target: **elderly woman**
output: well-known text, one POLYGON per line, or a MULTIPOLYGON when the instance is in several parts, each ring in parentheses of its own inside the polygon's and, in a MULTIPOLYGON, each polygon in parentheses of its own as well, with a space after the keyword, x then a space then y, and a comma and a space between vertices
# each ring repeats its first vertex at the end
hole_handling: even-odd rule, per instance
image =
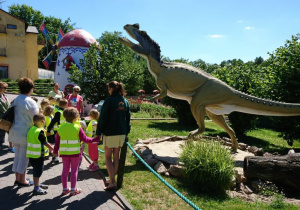
POLYGON ((77 109, 80 114, 81 117, 84 117, 84 113, 83 100, 82 96, 79 95, 79 93, 81 90, 82 89, 78 86, 74 86, 73 89, 73 90, 72 94, 69 94, 66 98, 68 101, 68 107, 73 107, 77 109))
MULTIPOLYGON (((6 112, 9 107, 10 103, 8 99, 4 93, 5 93, 8 86, 7 83, 0 81, 0 118, 6 112)), ((2 147, 4 146, 5 138, 6 131, 0 129, 0 147, 2 147)), ((11 142, 10 143, 10 151, 13 152, 14 152, 14 149, 11 142)))
POLYGON ((103 134, 103 142, 105 153, 106 165, 110 179, 109 184, 105 190, 110 190, 116 188, 117 184, 115 180, 115 176, 118 170, 119 164, 119 155, 120 149, 123 145, 126 137, 130 131, 131 126, 130 121, 130 107, 128 101, 124 97, 126 94, 123 84, 116 81, 112 81, 108 83, 108 90, 110 97, 107 98, 104 103, 101 111, 97 126, 96 135, 99 136, 103 134))
POLYGON ((33 124, 33 116, 39 113, 39 109, 36 102, 30 97, 33 92, 34 86, 33 81, 29 78, 20 78, 18 82, 19 89, 21 94, 17 96, 11 106, 15 106, 15 112, 14 123, 11 128, 9 134, 9 141, 14 143, 15 151, 15 155, 13 165, 13 172, 15 172, 15 178, 16 176, 15 184, 21 187, 25 186, 29 186, 33 184, 33 182, 25 178, 25 174, 28 163, 28 158, 26 157, 27 141, 27 133, 30 128, 33 124))
POLYGON ((60 98, 64 98, 64 94, 63 92, 59 90, 59 85, 58 83, 54 83, 53 88, 53 90, 49 92, 48 97, 60 98))

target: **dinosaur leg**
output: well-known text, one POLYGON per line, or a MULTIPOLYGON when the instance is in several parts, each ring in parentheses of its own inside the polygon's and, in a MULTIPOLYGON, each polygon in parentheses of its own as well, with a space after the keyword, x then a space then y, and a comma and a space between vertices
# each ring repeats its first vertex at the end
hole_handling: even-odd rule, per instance
POLYGON ((188 136, 189 138, 194 137, 198 135, 199 135, 204 132, 205 128, 204 120, 205 114, 205 106, 192 103, 191 104, 191 110, 194 117, 197 123, 199 128, 195 130, 190 132, 188 136))
POLYGON ((235 150, 239 149, 238 148, 238 144, 236 136, 234 130, 230 127, 228 125, 225 121, 223 115, 216 115, 211 112, 207 110, 206 109, 206 113, 209 118, 215 123, 225 130, 229 135, 232 141, 232 148, 235 150))

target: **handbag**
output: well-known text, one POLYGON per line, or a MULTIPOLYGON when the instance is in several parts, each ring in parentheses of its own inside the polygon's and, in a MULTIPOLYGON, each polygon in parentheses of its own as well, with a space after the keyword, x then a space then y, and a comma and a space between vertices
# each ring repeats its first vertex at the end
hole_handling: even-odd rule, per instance
POLYGON ((1 119, 0 120, 0 129, 7 131, 9 131, 14 121, 14 113, 15 109, 14 111, 15 106, 11 106, 3 115, 1 119))

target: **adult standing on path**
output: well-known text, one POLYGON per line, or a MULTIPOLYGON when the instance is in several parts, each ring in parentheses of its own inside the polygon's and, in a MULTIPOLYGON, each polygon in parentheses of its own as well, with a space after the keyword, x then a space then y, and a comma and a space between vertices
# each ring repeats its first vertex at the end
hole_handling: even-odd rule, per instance
POLYGON ((77 109, 80 115, 80 117, 84 117, 84 113, 83 100, 82 96, 79 95, 79 93, 81 89, 79 86, 75 86, 74 85, 72 94, 69 94, 66 98, 68 101, 68 107, 73 107, 77 109))
MULTIPOLYGON (((0 117, 8 110, 10 103, 7 97, 4 93, 5 93, 8 86, 8 84, 4 82, 0 82, 0 117)), ((3 145, 5 141, 5 137, 6 131, 1 129, 0 130, 0 147, 3 147, 3 145)), ((14 149, 11 142, 10 143, 10 151, 13 152, 14 152, 14 149)))
POLYGON ((48 97, 60 98, 64 98, 64 94, 63 92, 59 90, 59 85, 58 83, 54 83, 53 88, 53 90, 49 92, 48 97))
POLYGON ((31 181, 25 179, 25 174, 28 163, 28 158, 26 158, 27 142, 27 133, 30 128, 33 124, 33 116, 38 113, 39 113, 39 109, 36 102, 30 97, 33 93, 34 85, 33 81, 29 78, 20 78, 18 82, 19 89, 21 94, 17 96, 11 106, 15 106, 15 113, 14 122, 10 130, 8 140, 14 144, 15 150, 15 155, 13 165, 13 172, 15 172, 15 178, 16 176, 15 184, 18 184, 18 186, 29 186, 33 184, 31 181))
POLYGON ((106 165, 110 179, 106 190, 110 190, 116 188, 117 186, 115 179, 115 176, 118 170, 119 164, 119 155, 120 149, 123 145, 126 137, 130 131, 131 126, 130 123, 130 109, 128 101, 124 97, 126 94, 123 84, 116 81, 112 81, 108 83, 108 91, 110 95, 105 101, 102 107, 99 120, 97 126, 96 135, 99 136, 103 133, 103 142, 105 153, 106 165))

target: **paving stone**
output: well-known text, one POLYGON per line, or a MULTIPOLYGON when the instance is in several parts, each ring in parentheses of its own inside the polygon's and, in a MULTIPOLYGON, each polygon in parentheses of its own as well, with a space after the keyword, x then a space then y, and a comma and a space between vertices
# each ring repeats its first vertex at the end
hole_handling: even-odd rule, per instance
MULTIPOLYGON (((15 180, 15 176, 12 169, 14 154, 0 149, 0 209, 36 209, 40 210, 57 209, 87 209, 85 210, 94 209, 105 209, 109 210, 114 209, 129 209, 133 208, 128 204, 128 206, 120 206, 120 201, 116 198, 115 193, 105 191, 102 186, 104 186, 100 175, 96 172, 84 171, 79 173, 78 176, 77 187, 82 189, 83 192, 74 196, 60 196, 62 189, 61 178, 62 164, 60 158, 60 164, 53 165, 50 161, 52 160, 45 160, 45 169, 40 180, 41 183, 48 185, 48 194, 46 195, 32 196, 33 186, 27 187, 21 187, 13 186, 15 180)), ((33 180, 32 171, 32 167, 28 167, 26 174, 26 177, 33 180)), ((89 164, 85 158, 83 158, 82 167, 86 167, 89 164)), ((70 186, 70 182, 68 182, 68 186, 70 186)), ((123 201, 125 203, 129 202, 123 201)))

